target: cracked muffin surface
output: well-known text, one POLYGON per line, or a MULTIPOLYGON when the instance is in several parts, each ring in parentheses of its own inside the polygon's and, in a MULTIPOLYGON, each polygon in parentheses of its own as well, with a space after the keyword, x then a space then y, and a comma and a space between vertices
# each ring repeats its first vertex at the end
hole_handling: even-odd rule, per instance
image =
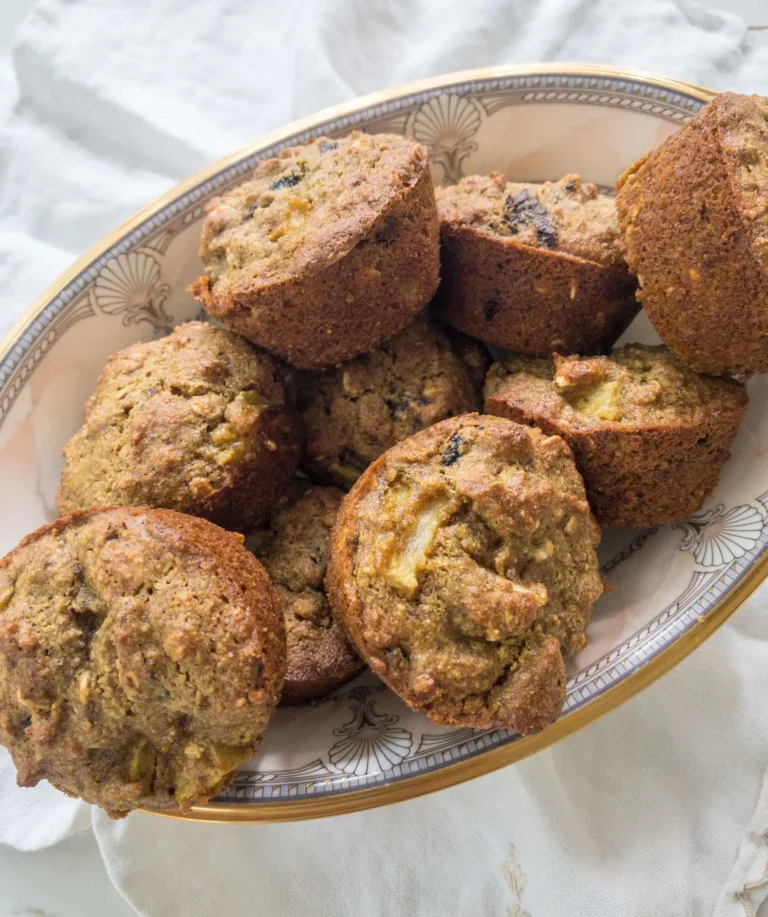
POLYGON ((321 138, 281 152, 277 157, 260 162, 250 179, 211 202, 202 232, 200 253, 206 272, 191 288, 212 316, 301 369, 331 365, 369 351, 405 327, 435 294, 439 271, 439 235, 436 208, 426 149, 415 141, 400 136, 354 133, 336 140, 321 138))
POLYGON ((334 615, 325 593, 324 581, 330 548, 330 535, 343 495, 342 491, 332 487, 313 487, 308 480, 296 480, 270 517, 269 524, 256 531, 246 539, 246 545, 261 562, 269 575, 279 598, 285 621, 287 642, 287 669, 281 699, 282 703, 295 704, 324 696, 362 670, 363 664, 334 615))
POLYGON ((593 604, 603 591, 595 550, 600 536, 568 447, 562 440, 500 418, 472 414, 442 421, 395 446, 368 468, 344 500, 334 530, 327 584, 332 606, 371 669, 413 708, 423 710, 433 722, 484 728, 499 726, 525 733, 540 730, 559 715, 565 696, 564 657, 586 645, 585 631, 593 604))
POLYGON ((561 436, 570 446, 586 486, 588 499, 601 525, 646 526, 669 523, 692 514, 714 488, 747 405, 745 386, 737 381, 703 376, 677 359, 666 347, 629 344, 604 357, 555 356, 553 360, 514 356, 491 366, 484 391, 486 412, 539 427, 547 433, 561 436))
POLYGON ((313 479, 348 489, 367 466, 395 443, 447 417, 472 411, 480 408, 480 387, 477 381, 488 354, 483 346, 456 333, 454 341, 435 323, 421 316, 405 330, 370 354, 323 373, 300 374, 297 395, 297 407, 306 435, 306 447, 303 467, 313 479))
POLYGON ((215 794, 228 783, 232 772, 253 754, 279 696, 285 669, 285 634, 278 599, 264 570, 235 536, 202 519, 164 510, 120 508, 73 514, 36 531, 0 562, 0 743, 8 747, 17 768, 19 785, 32 786, 42 779, 119 817, 140 806, 160 810, 184 809, 215 794))
POLYGON ((273 359, 230 332, 199 321, 179 325, 169 336, 153 341, 136 343, 110 357, 85 408, 85 423, 64 448, 65 465, 56 501, 60 513, 97 506, 143 505, 167 508, 202 516, 230 529, 246 531, 274 505, 292 477, 300 457, 300 439, 296 419, 273 359))
POLYGON ((614 199, 575 175, 567 175, 556 182, 530 183, 509 182, 500 173, 467 176, 455 185, 435 189, 441 226, 441 281, 434 312, 451 326, 487 343, 534 355, 548 355, 554 351, 601 352, 619 336, 639 309, 634 297, 635 284, 622 258, 614 199))
POLYGON ((467 176, 455 185, 442 186, 436 189, 441 220, 474 226, 501 236, 513 238, 524 245, 558 251, 605 265, 622 266, 623 262, 619 240, 619 227, 613 198, 600 192, 596 185, 582 181, 578 175, 567 175, 556 182, 531 183, 509 182, 500 173, 492 173, 488 176, 476 175, 467 176))

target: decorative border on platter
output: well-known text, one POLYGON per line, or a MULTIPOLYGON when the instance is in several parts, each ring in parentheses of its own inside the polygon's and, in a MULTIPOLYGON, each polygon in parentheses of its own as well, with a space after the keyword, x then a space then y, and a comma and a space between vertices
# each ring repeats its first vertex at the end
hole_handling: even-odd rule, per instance
MULTIPOLYGON (((704 510, 676 526, 685 533, 694 530, 695 537, 684 537, 680 551, 693 551, 695 567, 686 588, 650 622, 626 639, 619 647, 567 680, 563 717, 568 716, 644 665, 700 621, 765 552, 768 545, 768 491, 754 501, 725 511, 723 505, 704 510), (721 543, 722 562, 714 567, 701 561, 706 543, 721 543)), ((521 737, 502 729, 481 731, 458 729, 450 733, 422 734, 418 743, 408 734, 408 749, 387 768, 371 773, 366 765, 363 776, 346 773, 333 758, 338 742, 322 756, 303 766, 282 772, 242 771, 231 786, 216 798, 216 802, 261 804, 352 792, 366 788, 389 785, 483 753, 488 749, 516 742, 521 737)), ((379 747, 391 756, 393 738, 405 745, 405 730, 397 725, 399 719, 375 711, 375 693, 385 686, 356 685, 327 699, 349 701, 353 714, 350 726, 333 732, 344 736, 348 745, 357 739, 358 753, 379 760, 379 747)), ((656 531, 647 529, 603 567, 609 570, 640 549, 656 531)))
MULTIPOLYGON (((415 93, 374 105, 364 110, 329 119, 275 143, 250 152, 180 196, 136 227, 95 259, 66 285, 31 321, 0 361, 0 425, 43 352, 36 345, 47 335, 49 348, 64 330, 53 325, 75 299, 80 299, 114 260, 131 252, 141 245, 160 250, 176 232, 201 216, 206 201, 235 183, 254 168, 259 160, 276 155, 284 148, 305 142, 323 134, 339 135, 360 127, 376 130, 404 128, 409 118, 440 97, 470 98, 489 114, 487 106, 501 107, 542 102, 563 102, 612 107, 621 106, 650 112, 678 124, 693 116, 704 104, 702 100, 637 80, 562 73, 531 75, 459 82, 415 93)), ((425 137, 435 159, 439 137, 425 137)))
MULTIPOLYGON (((177 232, 201 218, 205 201, 240 180, 258 160, 322 134, 339 135, 356 128, 412 133, 429 147, 434 161, 443 168, 446 181, 456 179, 463 158, 471 152, 480 119, 511 105, 559 103, 628 108, 680 124, 704 106, 702 99, 636 79, 566 73, 526 75, 458 81, 371 105, 366 109, 327 119, 244 155, 187 190, 136 226, 88 264, 32 316, 0 359, 0 425, 37 364, 72 324, 100 312, 121 316, 122 322, 149 321, 160 334, 173 319, 163 311, 164 286, 154 268, 177 232), (119 276, 139 271, 147 290, 147 303, 122 306, 119 276), (451 130, 458 138, 454 150, 441 148, 441 138, 451 130)), ((381 724, 388 742, 375 745, 385 760, 401 759, 378 773, 358 776, 345 771, 354 765, 348 749, 358 740, 355 724, 340 738, 347 743, 330 765, 320 759, 289 771, 271 774, 242 772, 230 789, 219 797, 221 801, 265 804, 305 796, 337 795, 368 787, 392 784, 518 740, 503 730, 480 732, 462 730, 436 735, 423 734, 414 751, 405 731, 393 721, 381 724)), ((565 717, 641 668, 704 617, 756 563, 768 548, 768 535, 763 524, 759 541, 720 570, 696 570, 684 594, 620 647, 569 680, 565 717)), ((355 687, 348 690, 360 709, 368 708, 368 724, 361 713, 360 724, 367 730, 378 715, 369 694, 374 689, 355 687)), ((765 510, 768 495, 758 499, 765 510)), ((696 526, 686 537, 697 538, 696 526)), ((614 564, 627 558, 617 555, 614 564)))

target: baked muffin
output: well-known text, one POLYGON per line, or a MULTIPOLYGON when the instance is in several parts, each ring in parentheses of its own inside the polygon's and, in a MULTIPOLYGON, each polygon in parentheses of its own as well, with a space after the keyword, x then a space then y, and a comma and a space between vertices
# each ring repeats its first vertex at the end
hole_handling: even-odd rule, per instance
POLYGON ((325 594, 324 583, 330 547, 330 533, 344 493, 335 488, 312 487, 308 481, 297 480, 272 514, 269 525, 253 533, 245 542, 266 569, 279 596, 285 620, 287 643, 287 668, 281 703, 296 704, 324 696, 360 672, 364 665, 351 646, 343 629, 335 619, 325 594))
POLYGON ((304 468, 311 479, 348 489, 369 464, 397 442, 447 417, 480 409, 482 387, 477 383, 480 367, 486 360, 483 346, 464 338, 463 344, 465 359, 459 357, 443 329, 421 316, 405 330, 372 353, 323 373, 305 373, 300 377, 296 399, 306 438, 304 468))
POLYGON ((356 132, 334 142, 323 137, 259 163, 250 179, 212 202, 203 227, 200 254, 207 273, 190 288, 208 311, 236 331, 285 360, 304 369, 335 364, 370 351, 405 327, 434 295, 439 275, 439 234, 435 203, 426 150, 413 140, 391 135, 369 135, 356 132))
POLYGON ((548 434, 560 435, 570 446, 586 486, 587 496, 598 522, 606 526, 647 526, 673 522, 694 513, 714 488, 747 404, 746 388, 736 381, 701 376, 674 357, 665 347, 632 344, 613 351, 610 356, 543 359, 513 357, 491 367, 486 384, 485 412, 523 423, 534 424, 548 434))
POLYGON ((441 236, 442 277, 435 308, 436 314, 450 325, 487 343, 534 355, 550 355, 553 351, 595 353, 608 349, 638 312, 633 281, 620 253, 614 200, 575 175, 567 175, 558 182, 512 183, 499 174, 466 176, 456 185, 436 188, 441 236))
POLYGON ((300 459, 300 438, 293 409, 288 401, 274 361, 231 332, 200 322, 189 322, 160 340, 136 343, 110 357, 85 410, 85 423, 64 448, 65 465, 57 497, 59 513, 96 506, 143 505, 168 508, 205 517, 229 529, 247 531, 274 505, 292 477, 300 459))
POLYGON ((768 372, 768 121, 768 98, 722 93, 655 150, 629 168, 617 182, 617 205, 627 261, 641 284, 638 296, 662 339, 676 355, 700 371, 714 374, 768 372))
POLYGON ((277 597, 262 566, 242 547, 241 540, 204 520, 166 510, 121 508, 75 513, 37 530, 0 561, 0 743, 9 749, 17 769, 19 786, 33 786, 43 778, 66 793, 102 807, 114 818, 136 808, 183 810, 212 796, 230 782, 232 772, 253 754, 279 697, 285 670, 285 633, 277 597))
POLYGON ((326 582, 331 605, 370 668, 414 709, 423 710, 432 721, 478 728, 503 727, 525 734, 539 730, 558 716, 565 699, 564 657, 586 645, 585 629, 594 602, 603 590, 595 550, 600 536, 568 447, 560 438, 499 418, 470 414, 438 423, 390 449, 366 470, 343 502, 332 535, 331 559, 326 582))

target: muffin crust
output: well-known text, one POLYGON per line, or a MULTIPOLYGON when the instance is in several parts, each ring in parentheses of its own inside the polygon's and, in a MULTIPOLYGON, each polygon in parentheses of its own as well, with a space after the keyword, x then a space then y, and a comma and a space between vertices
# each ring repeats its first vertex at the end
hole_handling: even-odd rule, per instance
POLYGON ((324 583, 330 547, 330 533, 343 496, 340 490, 330 487, 311 487, 309 482, 297 480, 272 514, 269 525, 253 533, 245 542, 266 569, 277 592, 285 620, 287 641, 287 670, 280 703, 296 704, 324 696, 360 672, 364 665, 351 646, 341 625, 336 621, 325 594, 324 583))
POLYGON ((421 316, 406 329, 372 353, 324 373, 306 373, 301 377, 297 397, 298 410, 306 435, 305 470, 313 479, 348 489, 367 466, 395 443, 447 417, 478 409, 481 402, 480 387, 476 381, 486 357, 483 346, 466 338, 458 345, 463 349, 464 360, 457 354, 444 330, 421 316))
POLYGON ((486 382, 485 412, 536 426, 549 434, 561 436, 571 447, 578 468, 583 477, 592 511, 601 525, 647 526, 669 523, 694 513, 714 488, 747 404, 746 390, 739 382, 700 375, 675 358, 665 347, 633 344, 614 350, 610 356, 543 359, 514 357, 492 366, 486 382))
POLYGON ((343 502, 333 533, 327 588, 333 608, 369 667, 413 708, 423 710, 432 721, 482 728, 500 726, 526 733, 540 730, 560 713, 565 695, 564 657, 586 645, 585 629, 593 604, 603 591, 594 549, 600 538, 569 450, 562 440, 499 418, 471 414, 438 423, 392 448, 366 470, 343 502))
POLYGON ((230 781, 232 772, 253 754, 278 699, 285 670, 285 633, 276 595, 263 569, 234 536, 206 521, 166 510, 122 508, 73 514, 34 532, 0 562, 0 742, 8 748, 17 767, 19 786, 33 786, 43 778, 66 793, 103 807, 113 818, 139 807, 161 810, 184 809, 215 794, 230 781))
POLYGON ((496 172, 486 176, 467 176, 456 185, 436 189, 441 228, 441 282, 436 303, 436 315, 454 327, 487 343, 534 355, 548 355, 555 351, 596 353, 608 348, 627 326, 639 308, 634 298, 634 283, 622 259, 614 200, 575 175, 567 175, 557 182, 512 183, 496 172))
POLYGON ((229 529, 246 531, 273 506, 295 472, 300 456, 300 437, 294 414, 273 359, 230 332, 199 321, 181 325, 161 340, 136 343, 109 358, 95 391, 86 404, 84 425, 64 448, 65 465, 57 498, 59 513, 96 506, 144 505, 168 508, 205 517, 229 529))
POLYGON ((200 253, 207 273, 191 289, 207 310, 229 327, 299 368, 315 368, 335 364, 372 350, 406 326, 431 299, 437 286, 439 270, 439 229, 426 150, 414 141, 392 135, 368 135, 355 132, 340 140, 319 139, 259 163, 251 179, 212 202, 202 233, 200 253))
POLYGON ((638 296, 663 341, 677 356, 700 371, 715 374, 745 374, 768 371, 768 135, 768 99, 723 92, 655 150, 629 168, 617 182, 617 206, 627 261, 641 284, 638 296))

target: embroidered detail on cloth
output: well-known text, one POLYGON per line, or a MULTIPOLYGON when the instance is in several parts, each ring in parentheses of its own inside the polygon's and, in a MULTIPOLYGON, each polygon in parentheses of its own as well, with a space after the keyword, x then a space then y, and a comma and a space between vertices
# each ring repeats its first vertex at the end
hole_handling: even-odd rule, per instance
MULTIPOLYGON (((762 879, 757 881, 745 883, 741 890, 735 893, 737 899, 743 907, 746 917, 756 917, 757 911, 749 897, 749 893, 756 891, 763 891, 768 889, 768 869, 762 879)), ((768 844, 768 831, 761 836, 767 846, 768 844)), ((765 898, 764 894, 757 904, 758 908, 765 898)))
POLYGON ((502 875, 509 889, 511 899, 507 909, 505 917, 531 917, 528 911, 524 910, 522 898, 526 883, 526 876, 521 867, 517 857, 517 852, 514 845, 510 845, 509 853, 506 859, 502 864, 502 875))
POLYGON ((764 775, 762 787, 755 808, 742 836, 735 861, 712 913, 712 917, 755 917, 759 914, 766 914, 765 909, 760 907, 768 900, 768 770, 764 775))

